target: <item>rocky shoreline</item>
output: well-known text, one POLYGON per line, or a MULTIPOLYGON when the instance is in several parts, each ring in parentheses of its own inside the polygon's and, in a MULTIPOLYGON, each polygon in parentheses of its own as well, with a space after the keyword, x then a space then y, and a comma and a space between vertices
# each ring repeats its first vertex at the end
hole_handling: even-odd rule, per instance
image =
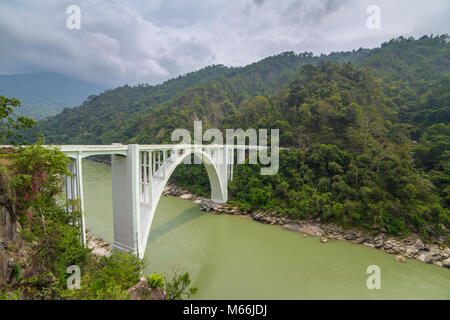
MULTIPOLYGON (((413 234, 406 238, 398 238, 389 236, 382 232, 372 233, 365 233, 356 229, 344 229, 337 225, 326 223, 321 223, 318 219, 314 220, 300 220, 287 218, 275 213, 259 211, 244 211, 237 207, 226 204, 217 204, 206 198, 195 195, 187 190, 172 184, 168 184, 164 190, 163 195, 168 196, 175 196, 192 201, 200 206, 200 210, 210 212, 216 214, 227 214, 246 217, 258 222, 267 224, 278 225, 284 228, 301 233, 305 236, 317 236, 321 242, 325 243, 329 240, 342 240, 357 244, 361 244, 371 248, 375 248, 394 255, 394 259, 404 263, 408 259, 415 259, 424 263, 433 264, 443 267, 450 268, 450 248, 432 244, 424 243, 417 234, 413 234)), ((444 242, 442 237, 439 242, 444 242)))

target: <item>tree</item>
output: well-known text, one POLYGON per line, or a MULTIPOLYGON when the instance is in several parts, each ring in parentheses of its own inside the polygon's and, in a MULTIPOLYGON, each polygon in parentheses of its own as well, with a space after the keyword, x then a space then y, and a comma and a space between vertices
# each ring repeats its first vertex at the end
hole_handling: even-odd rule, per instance
POLYGON ((23 138, 19 131, 23 130, 28 129, 37 123, 33 120, 22 116, 18 116, 14 114, 14 108, 21 106, 20 105, 20 101, 16 99, 12 98, 7 98, 3 96, 0 96, 0 143, 4 144, 7 143, 14 143, 23 138))

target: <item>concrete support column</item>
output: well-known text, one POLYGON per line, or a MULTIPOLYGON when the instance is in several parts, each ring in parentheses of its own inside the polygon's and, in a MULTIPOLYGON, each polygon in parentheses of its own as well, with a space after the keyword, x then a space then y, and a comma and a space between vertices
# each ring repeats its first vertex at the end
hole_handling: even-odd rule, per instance
POLYGON ((167 165, 166 161, 167 159, 167 155, 166 150, 163 150, 163 165, 162 163, 163 167, 163 177, 166 178, 166 172, 167 174, 166 169, 167 165))
POLYGON ((79 208, 81 215, 81 240, 83 245, 86 246, 87 242, 86 241, 86 232, 85 217, 84 200, 83 191, 82 170, 82 159, 81 154, 82 153, 78 152, 76 162, 76 175, 78 191, 78 199, 80 204, 80 208, 79 208))
POLYGON ((228 195, 227 186, 227 161, 226 157, 227 155, 226 148, 221 149, 216 149, 214 153, 214 157, 212 160, 212 164, 206 164, 205 162, 205 167, 208 173, 211 185, 211 201, 218 203, 223 203, 227 202, 228 195), (217 179, 214 179, 214 173, 210 171, 213 171, 212 166, 215 166, 217 169, 217 179))
POLYGON ((113 204, 114 228, 114 248, 124 251, 128 251, 137 255, 142 259, 140 249, 142 247, 140 233, 140 204, 139 175, 140 167, 139 150, 137 145, 129 145, 128 151, 126 157, 114 155, 112 157, 112 182, 113 204))

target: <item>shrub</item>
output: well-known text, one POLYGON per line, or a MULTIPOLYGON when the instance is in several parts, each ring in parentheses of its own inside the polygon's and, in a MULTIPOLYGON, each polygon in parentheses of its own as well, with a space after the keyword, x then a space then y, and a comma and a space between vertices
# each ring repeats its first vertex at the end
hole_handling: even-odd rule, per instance
POLYGON ((12 271, 12 277, 19 281, 20 281, 21 277, 21 265, 19 263, 15 263, 15 264, 12 271))
POLYGON ((121 300, 129 298, 128 289, 136 284, 140 279, 144 266, 144 261, 129 253, 121 253, 115 253, 109 257, 103 257, 97 260, 93 259, 87 267, 81 281, 81 288, 77 290, 65 290, 64 296, 78 299, 101 300, 121 300))
POLYGON ((163 275, 162 275, 155 273, 147 277, 149 287, 153 289, 156 289, 164 287, 164 279, 163 275))
POLYGON ((166 291, 166 295, 168 300, 181 300, 185 297, 189 298, 193 294, 197 293, 197 288, 193 287, 190 287, 191 283, 190 274, 186 272, 180 275, 175 273, 170 282, 165 279, 166 285, 165 284, 166 291))

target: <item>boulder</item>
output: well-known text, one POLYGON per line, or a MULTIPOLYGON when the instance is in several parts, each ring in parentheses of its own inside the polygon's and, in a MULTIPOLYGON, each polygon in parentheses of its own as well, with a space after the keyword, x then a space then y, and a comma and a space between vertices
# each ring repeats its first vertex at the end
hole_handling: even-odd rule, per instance
POLYGON ((369 241, 370 240, 370 236, 368 235, 364 235, 356 239, 356 243, 361 244, 363 244, 369 241))
POLYGON ((4 285, 11 278, 11 274, 16 261, 20 259, 20 250, 23 246, 23 242, 19 236, 19 232, 21 228, 17 221, 15 197, 16 197, 14 190, 10 188, 9 176, 4 171, 0 171, 0 286, 4 285))
POLYGON ((3 287, 9 280, 11 276, 12 271, 12 267, 11 267, 9 262, 12 257, 11 256, 6 250, 1 250, 0 248, 0 287, 3 287))
POLYGON ((217 211, 217 209, 221 208, 221 206, 220 204, 216 204, 212 202, 213 201, 207 199, 203 199, 200 205, 200 210, 203 211, 213 211, 211 212, 217 211))
POLYGON ((419 250, 423 249, 424 248, 424 244, 422 240, 420 238, 416 240, 414 244, 414 247, 419 250))
POLYGON ((146 300, 166 300, 166 291, 160 288, 156 289, 152 289, 146 298, 146 300))
POLYGON ((418 249, 414 246, 412 247, 410 247, 406 248, 406 252, 405 254, 407 258, 412 258, 416 256, 416 255, 419 251, 419 249, 418 249))
POLYGON ((429 246, 429 251, 426 256, 425 261, 427 263, 435 263, 444 259, 445 258, 441 253, 441 251, 437 245, 433 245, 429 246))
POLYGON ((318 226, 309 224, 306 224, 299 227, 298 231, 309 235, 316 236, 322 236, 324 233, 323 229, 318 226))
POLYGON ((0 171, 0 235, 0 239, 2 242, 6 242, 6 244, 13 243, 19 246, 19 249, 22 245, 18 232, 20 228, 17 221, 16 208, 15 198, 16 196, 14 190, 10 188, 9 183, 9 179, 4 172, 0 171))
POLYGON ((450 268, 450 258, 448 258, 442 261, 442 266, 447 267, 445 268, 450 268))
POLYGON ((396 245, 396 241, 392 239, 388 239, 388 240, 384 242, 383 249, 387 250, 391 249, 396 245))
POLYGON ((353 232, 346 232, 343 236, 345 240, 349 240, 349 241, 357 239, 358 236, 353 232))
POLYGON ((420 251, 416 258, 418 260, 422 262, 426 262, 427 254, 428 253, 424 251, 420 251))
POLYGON ((149 291, 148 283, 147 279, 142 279, 142 280, 132 287, 126 292, 130 294, 130 300, 143 300, 149 291))
POLYGON ((382 234, 377 235, 374 239, 373 237, 372 242, 374 244, 375 248, 379 248, 383 247, 385 239, 385 236, 382 234))
POLYGON ((92 252, 94 255, 102 257, 102 256, 109 257, 112 253, 112 249, 109 242, 106 241, 102 238, 97 236, 88 234, 87 236, 87 240, 88 248, 92 250, 92 252))
POLYGON ((148 282, 147 279, 142 279, 142 280, 132 287, 127 291, 130 295, 130 300, 166 300, 166 292, 161 288, 153 289, 148 286, 148 282))

